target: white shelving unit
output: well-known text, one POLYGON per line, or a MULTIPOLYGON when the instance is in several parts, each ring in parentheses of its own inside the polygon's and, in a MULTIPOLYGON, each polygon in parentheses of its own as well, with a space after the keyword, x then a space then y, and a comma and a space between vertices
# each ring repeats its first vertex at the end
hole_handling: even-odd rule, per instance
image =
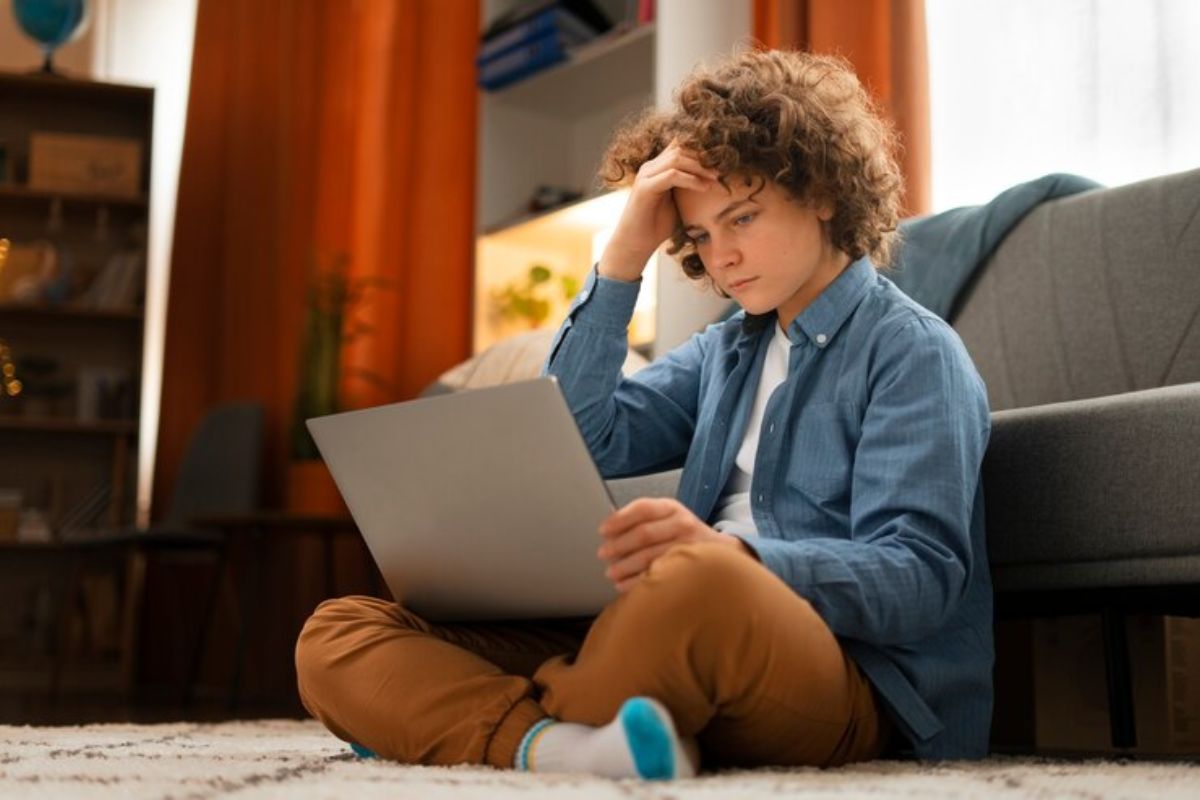
MULTIPOLYGON (((530 322, 500 319, 494 298, 500 287, 524 280, 534 264, 548 267, 556 277, 545 285, 552 310, 539 327, 558 327, 570 299, 561 290, 561 275, 582 281, 623 206, 623 197, 604 196, 596 176, 600 158, 615 129, 626 119, 653 105, 665 105, 677 80, 696 64, 730 51, 749 34, 750 0, 658 0, 656 21, 636 27, 622 26, 573 52, 569 60, 496 92, 480 92, 477 187, 477 225, 473 347, 477 353, 499 340, 531 328, 530 322), (583 192, 583 200, 549 213, 530 215, 526 206, 540 185, 583 192)), ((631 330, 631 343, 652 354, 662 353, 716 315, 720 303, 701 294, 667 258, 659 257, 658 277, 651 270, 631 330)), ((622 17, 628 4, 623 0, 595 0, 613 20, 622 17)), ((485 22, 515 3, 496 0, 483 3, 481 17, 485 22)))

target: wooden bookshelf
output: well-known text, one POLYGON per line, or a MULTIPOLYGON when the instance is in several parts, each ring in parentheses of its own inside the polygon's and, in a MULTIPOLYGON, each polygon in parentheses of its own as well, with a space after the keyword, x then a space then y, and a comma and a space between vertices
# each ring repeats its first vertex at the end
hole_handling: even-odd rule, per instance
POLYGON ((0 72, 0 140, 6 152, 6 174, 0 176, 0 239, 7 239, 10 256, 15 248, 46 242, 55 256, 53 274, 21 292, 0 297, 0 338, 7 344, 22 390, 17 397, 0 396, 0 437, 5 441, 5 458, 0 460, 0 487, 19 490, 23 507, 43 511, 52 530, 59 525, 54 512, 77 507, 99 484, 112 487, 111 496, 92 524, 99 526, 132 526, 135 516, 136 459, 131 453, 139 428, 143 341, 146 234, 149 224, 154 92, 150 88, 35 74, 0 72), (31 141, 41 134, 64 134, 132 140, 140 143, 140 184, 131 196, 76 190, 51 190, 31 187, 31 141), (113 293, 99 278, 116 275, 119 261, 128 279, 113 293), (107 302, 121 307, 94 307, 107 302))

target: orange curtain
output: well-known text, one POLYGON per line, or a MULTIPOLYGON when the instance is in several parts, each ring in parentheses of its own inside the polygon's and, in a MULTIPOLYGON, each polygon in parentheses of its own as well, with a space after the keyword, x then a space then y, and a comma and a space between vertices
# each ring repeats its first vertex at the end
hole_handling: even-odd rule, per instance
POLYGON ((226 400, 258 399, 268 407, 268 502, 281 479, 298 376, 306 286, 312 258, 346 253, 352 278, 381 278, 388 287, 366 291, 352 314, 360 332, 344 346, 341 398, 347 408, 410 398, 435 376, 469 355, 476 115, 473 60, 479 35, 476 0, 448 0, 434 4, 417 0, 199 0, 170 284, 161 411, 153 510, 160 518, 191 430, 209 407, 226 400))
POLYGON ((766 47, 803 50, 842 55, 852 63, 859 77, 896 124, 903 146, 900 159, 906 182, 906 214, 915 215, 930 212, 930 138, 928 72, 924 0, 754 0, 754 37, 766 47))

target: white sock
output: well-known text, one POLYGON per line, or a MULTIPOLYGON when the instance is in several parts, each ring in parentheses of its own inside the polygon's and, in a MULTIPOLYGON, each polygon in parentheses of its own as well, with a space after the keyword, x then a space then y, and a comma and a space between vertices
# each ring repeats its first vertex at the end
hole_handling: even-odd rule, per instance
POLYGON ((580 772, 613 778, 636 777, 654 780, 693 777, 698 769, 697 749, 694 743, 685 744, 676 733, 670 714, 661 704, 651 698, 635 697, 625 702, 612 722, 600 728, 546 719, 531 728, 518 747, 514 766, 518 769, 540 772, 580 772))

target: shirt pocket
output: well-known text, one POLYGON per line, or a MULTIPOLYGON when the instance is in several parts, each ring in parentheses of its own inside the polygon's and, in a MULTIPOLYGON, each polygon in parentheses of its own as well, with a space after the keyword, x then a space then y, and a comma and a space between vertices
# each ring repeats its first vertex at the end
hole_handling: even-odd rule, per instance
POLYGON ((855 405, 848 402, 822 402, 803 407, 792 433, 791 451, 786 472, 788 486, 818 500, 827 501, 849 496, 854 452, 857 444, 858 416, 855 405))

